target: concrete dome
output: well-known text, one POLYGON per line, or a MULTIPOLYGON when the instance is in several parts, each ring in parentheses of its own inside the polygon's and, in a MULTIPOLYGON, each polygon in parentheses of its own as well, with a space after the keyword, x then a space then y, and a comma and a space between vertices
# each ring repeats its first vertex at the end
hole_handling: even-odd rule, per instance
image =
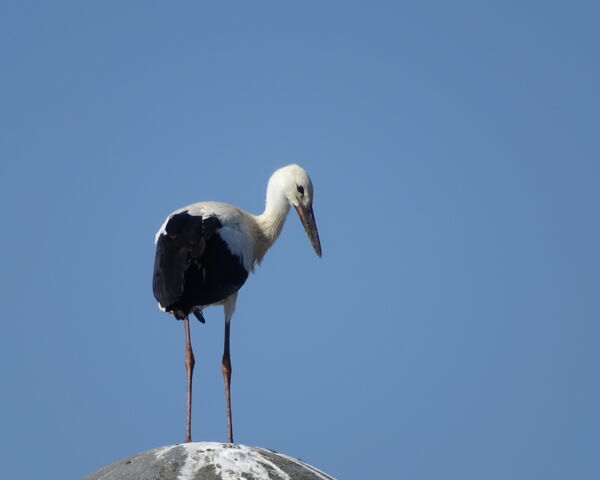
POLYGON ((173 445, 145 451, 111 464, 83 478, 82 480, 237 480, 335 480, 334 478, 305 463, 291 457, 266 449, 235 444, 228 444, 209 442, 198 442, 173 445))

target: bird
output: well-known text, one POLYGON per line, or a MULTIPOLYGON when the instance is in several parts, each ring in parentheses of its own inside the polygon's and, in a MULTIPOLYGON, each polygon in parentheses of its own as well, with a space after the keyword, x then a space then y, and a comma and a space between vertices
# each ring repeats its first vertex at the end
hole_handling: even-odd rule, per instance
POLYGON ((296 210, 310 242, 318 257, 323 256, 313 208, 313 184, 307 172, 296 163, 277 169, 268 179, 265 207, 263 214, 254 215, 230 204, 211 201, 195 203, 177 210, 169 214, 155 236, 156 251, 154 263, 152 287, 159 309, 183 321, 185 338, 185 360, 187 384, 186 397, 186 433, 185 442, 191 442, 192 382, 195 359, 191 343, 189 315, 193 314, 201 323, 205 322, 203 311, 206 306, 223 305, 225 322, 224 345, 221 367, 225 388, 225 399, 228 443, 233 443, 233 432, 230 389, 232 372, 230 350, 230 326, 239 290, 279 236, 291 207, 296 210))

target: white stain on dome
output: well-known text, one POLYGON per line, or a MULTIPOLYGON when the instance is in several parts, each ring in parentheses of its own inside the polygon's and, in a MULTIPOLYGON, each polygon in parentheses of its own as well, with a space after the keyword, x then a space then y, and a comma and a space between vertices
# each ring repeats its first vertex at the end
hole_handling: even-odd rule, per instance
MULTIPOLYGON (((178 480, 189 480, 195 478, 198 473, 205 469, 214 470, 217 475, 224 480, 238 480, 244 478, 250 478, 258 480, 292 480, 290 476, 271 460, 267 455, 280 455, 260 448, 234 444, 224 444, 213 442, 196 442, 165 447, 158 449, 154 452, 157 460, 161 460, 174 449, 181 448, 185 449, 185 460, 178 472, 178 480)), ((290 457, 284 457, 305 467, 304 464, 290 457)), ((315 469, 310 469, 315 473, 319 473, 321 478, 328 480, 328 477, 324 476, 315 469)))

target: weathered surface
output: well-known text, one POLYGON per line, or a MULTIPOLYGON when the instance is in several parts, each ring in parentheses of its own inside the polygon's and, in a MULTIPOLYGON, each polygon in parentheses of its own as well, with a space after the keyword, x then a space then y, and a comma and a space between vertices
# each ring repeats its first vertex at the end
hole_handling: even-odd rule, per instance
POLYGON ((242 480, 336 480, 330 476, 301 461, 285 455, 257 447, 250 447, 242 445, 202 442, 173 445, 142 452, 109 465, 87 476, 83 480, 242 480))

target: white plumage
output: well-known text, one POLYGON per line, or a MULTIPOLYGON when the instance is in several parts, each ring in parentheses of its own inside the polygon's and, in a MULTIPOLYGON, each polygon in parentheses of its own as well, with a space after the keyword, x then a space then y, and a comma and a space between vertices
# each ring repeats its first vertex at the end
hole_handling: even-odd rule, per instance
POLYGON ((312 206, 313 198, 313 185, 308 175, 299 165, 289 165, 275 171, 268 181, 265 210, 261 215, 253 215, 227 203, 213 202, 196 203, 177 210, 168 216, 155 236, 156 250, 153 280, 153 291, 161 309, 184 321, 186 336, 186 365, 188 378, 186 440, 191 442, 191 392, 193 367, 195 362, 190 341, 188 315, 194 313, 203 322, 202 309, 208 305, 223 304, 225 313, 225 342, 222 366, 225 383, 228 432, 228 441, 233 443, 230 394, 231 364, 229 350, 230 321, 234 311, 238 290, 278 237, 291 206, 296 209, 317 256, 321 256, 321 247, 312 206))

